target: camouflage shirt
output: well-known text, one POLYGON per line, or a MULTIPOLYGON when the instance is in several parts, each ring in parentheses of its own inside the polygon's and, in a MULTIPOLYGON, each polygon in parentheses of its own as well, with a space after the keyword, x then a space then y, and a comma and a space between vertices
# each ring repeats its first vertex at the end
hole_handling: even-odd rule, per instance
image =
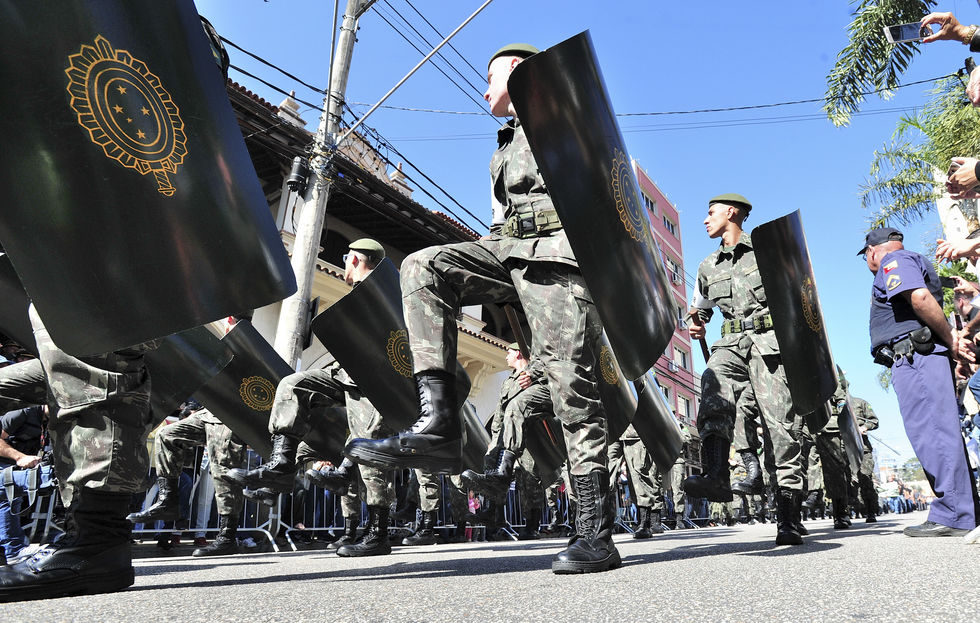
MULTIPOLYGON (((769 309, 750 235, 743 231, 737 243, 730 247, 722 245, 701 263, 698 270, 696 290, 701 297, 708 299, 720 309, 724 318, 748 320, 769 313, 769 309)), ((726 348, 746 353, 753 343, 763 355, 780 354, 775 334, 771 329, 760 333, 750 330, 740 333, 729 333, 714 344, 712 348, 726 348)), ((702 309, 698 312, 702 321, 707 322, 712 317, 713 309, 702 309)))
MULTIPOLYGON (((554 206, 529 144, 524 130, 519 121, 514 117, 498 130, 498 147, 491 159, 490 166, 493 209, 492 234, 499 234, 506 220, 515 214, 527 214, 533 212, 554 210, 554 206)), ((509 252, 509 256, 518 259, 552 261, 578 266, 563 229, 558 229, 527 240, 522 244, 516 244, 509 252)))

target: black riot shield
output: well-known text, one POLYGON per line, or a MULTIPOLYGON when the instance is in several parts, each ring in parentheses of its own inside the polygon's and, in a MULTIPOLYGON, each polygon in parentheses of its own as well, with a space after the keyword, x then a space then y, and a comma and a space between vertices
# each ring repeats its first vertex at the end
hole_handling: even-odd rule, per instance
POLYGON ((852 407, 850 395, 848 393, 846 406, 838 416, 838 425, 848 463, 852 474, 856 476, 862 463, 864 450, 863 440, 854 410, 852 407))
MULTIPOLYGON (((389 427, 395 430, 405 430, 418 419, 419 407, 406 326, 403 318, 399 274, 393 263, 385 257, 364 281, 314 318, 311 325, 313 333, 340 363, 359 388, 378 410, 389 427)), ((462 406, 469 392, 470 382, 467 373, 457 364, 457 396, 462 406)), ((482 471, 482 451, 479 467, 482 471)))
POLYGON ((632 424, 660 471, 665 474, 673 465, 682 450, 683 440, 680 427, 658 384, 654 373, 650 371, 641 379, 637 380, 634 384, 638 393, 638 405, 632 424))
MULTIPOLYGON (((250 322, 242 320, 220 340, 234 353, 234 358, 223 371, 202 387, 196 395, 199 401, 261 456, 268 457, 271 452, 269 419, 277 387, 282 378, 294 372, 250 322)), ((347 433, 346 411, 342 409, 316 410, 311 416, 311 432, 303 439, 328 460, 339 461, 347 433)))
POLYGON ((637 398, 630 383, 623 374, 616 357, 611 347, 607 333, 603 332, 595 349, 597 364, 596 380, 607 421, 607 437, 612 440, 618 439, 626 430, 632 420, 637 408, 637 398))
POLYGON ((642 201, 629 157, 597 63, 590 37, 586 31, 523 61, 513 70, 508 83, 509 93, 600 316, 627 379, 637 379, 649 370, 665 349, 673 333, 676 315, 663 263, 642 201))
POLYGON ((484 468, 484 458, 491 438, 483 425, 475 408, 470 402, 466 400, 460 410, 460 416, 463 423, 465 434, 463 453, 463 468, 481 472, 484 468))
POLYGON ((773 324, 795 409, 802 414, 815 411, 832 396, 837 386, 837 377, 819 301, 815 280, 799 210, 787 215, 760 225, 753 230, 751 236, 772 319, 773 324))
POLYGON ((0 221, 0 240, 54 341, 69 354, 88 355, 116 350, 278 301, 295 290, 295 279, 226 95, 225 84, 192 1, 70 0, 38 3, 0 0, 0 38, 5 42, 0 68, 0 133, 4 142, 0 157, 0 185, 5 194, 0 221))
POLYGON ((561 469, 568 457, 562 429, 560 422, 554 416, 545 418, 535 419, 526 426, 525 435, 526 451, 530 453, 533 459, 536 474, 546 488, 561 476, 561 469))
POLYGON ((150 374, 152 391, 150 397, 151 408, 155 416, 162 420, 202 386, 219 373, 234 358, 230 349, 206 327, 201 326, 163 338, 158 349, 145 353, 145 361, 150 374))
POLYGON ((7 255, 0 252, 0 332, 12 339, 36 357, 38 354, 32 328, 28 313, 30 301, 7 255))

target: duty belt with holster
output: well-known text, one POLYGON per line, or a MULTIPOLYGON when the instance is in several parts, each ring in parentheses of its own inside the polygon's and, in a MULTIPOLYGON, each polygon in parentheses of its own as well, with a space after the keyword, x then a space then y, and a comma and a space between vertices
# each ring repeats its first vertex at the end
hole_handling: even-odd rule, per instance
POLYGON ((725 320, 721 326, 721 334, 723 337, 731 333, 740 333, 749 331, 759 333, 764 332, 773 328, 773 323, 771 314, 767 313, 762 315, 743 319, 733 319, 725 320))
POLYGON ((931 330, 927 325, 875 348, 873 352, 875 362, 890 368, 904 356, 911 364, 914 353, 929 354, 933 352, 935 345, 931 330))
POLYGON ((527 238, 538 237, 549 232, 561 229, 562 225, 555 210, 549 209, 526 212, 519 212, 512 215, 505 221, 501 230, 501 235, 523 239, 527 238))

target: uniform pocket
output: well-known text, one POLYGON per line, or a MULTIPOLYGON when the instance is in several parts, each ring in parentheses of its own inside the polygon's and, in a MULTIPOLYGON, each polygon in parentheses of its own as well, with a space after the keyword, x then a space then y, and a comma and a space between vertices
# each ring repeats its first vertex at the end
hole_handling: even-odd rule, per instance
POLYGON ((716 302, 725 299, 730 298, 732 289, 731 279, 728 275, 716 277, 714 280, 709 279, 706 284, 707 298, 716 302))

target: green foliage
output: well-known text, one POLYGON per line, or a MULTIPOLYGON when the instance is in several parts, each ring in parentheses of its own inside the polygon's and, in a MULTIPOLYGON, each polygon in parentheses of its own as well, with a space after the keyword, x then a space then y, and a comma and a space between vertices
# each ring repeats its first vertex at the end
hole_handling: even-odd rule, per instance
POLYGON ((869 219, 874 227, 896 222, 906 225, 934 209, 935 202, 943 193, 944 175, 952 157, 980 154, 980 133, 976 130, 980 121, 980 110, 973 108, 965 94, 963 81, 958 77, 939 80, 932 92, 932 99, 913 116, 902 117, 890 142, 875 152, 868 177, 860 190, 862 208, 874 211, 869 219))
POLYGON ((913 457, 914 458, 907 459, 899 469, 899 476, 903 482, 926 480, 926 476, 919 460, 913 457))
POLYGON ((824 107, 829 119, 837 126, 848 125, 851 114, 857 112, 867 93, 878 91, 880 98, 889 99, 899 84, 899 79, 920 49, 917 43, 888 44, 883 30, 884 26, 919 21, 937 4, 937 0, 851 0, 851 4, 857 5, 852 22, 849 27, 850 42, 838 55, 837 61, 827 78, 828 87, 824 107))
POLYGON ((882 366, 877 375, 877 379, 880 385, 883 390, 888 391, 891 384, 891 369, 886 367, 882 366))

